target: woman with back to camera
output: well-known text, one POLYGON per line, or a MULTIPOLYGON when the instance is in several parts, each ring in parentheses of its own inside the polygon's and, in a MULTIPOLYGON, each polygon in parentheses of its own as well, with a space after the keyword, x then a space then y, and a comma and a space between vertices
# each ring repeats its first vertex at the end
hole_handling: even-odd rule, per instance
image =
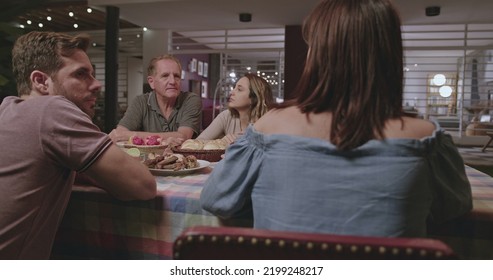
POLYGON ((244 136, 231 145, 222 161, 217 164, 205 185, 201 195, 203 209, 227 219, 253 207, 254 227, 263 229, 373 236, 426 236, 426 221, 436 223, 462 215, 472 208, 471 191, 462 159, 450 137, 436 123, 405 116, 402 109, 403 81, 403 56, 400 17, 389 0, 325 0, 320 3, 306 19, 303 28, 303 35, 308 45, 308 52, 304 69, 293 98, 270 111, 247 129, 244 136))
POLYGON ((250 123, 253 123, 266 113, 272 106, 274 102, 272 94, 272 89, 266 80, 254 74, 248 73, 241 78, 237 82, 228 100, 228 109, 220 113, 212 122, 197 138, 205 140, 224 139, 229 144, 236 140, 238 135, 242 134, 250 123))

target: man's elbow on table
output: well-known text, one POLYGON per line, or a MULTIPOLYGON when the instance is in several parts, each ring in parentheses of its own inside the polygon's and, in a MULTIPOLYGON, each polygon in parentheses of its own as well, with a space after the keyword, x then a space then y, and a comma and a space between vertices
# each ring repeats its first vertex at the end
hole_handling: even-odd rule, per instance
POLYGON ((87 169, 86 173, 90 177, 102 188, 109 192, 113 196, 121 200, 147 200, 156 197, 157 187, 155 178, 150 172, 148 168, 138 160, 131 157, 125 153, 113 144, 91 167, 87 169))

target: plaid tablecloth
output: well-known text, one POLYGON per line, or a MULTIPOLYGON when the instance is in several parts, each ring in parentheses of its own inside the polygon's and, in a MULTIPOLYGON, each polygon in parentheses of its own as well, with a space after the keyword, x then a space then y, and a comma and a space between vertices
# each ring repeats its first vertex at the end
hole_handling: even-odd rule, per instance
POLYGON ((198 201, 202 186, 211 170, 207 168, 191 175, 178 177, 169 176, 165 177, 156 176, 158 188, 158 194, 155 199, 147 201, 139 201, 123 202, 113 198, 100 188, 89 186, 74 185, 72 194, 63 220, 57 235, 51 258, 71 259, 75 258, 92 259, 170 259, 172 254, 172 243, 185 227, 196 225, 220 226, 220 220, 202 209, 198 201))
POLYGON ((488 175, 477 170, 473 168, 466 166, 466 172, 472 188, 473 204, 474 211, 480 213, 484 213, 493 215, 493 178, 488 175))
MULTIPOLYGON (((52 258, 57 259, 172 259, 172 242, 187 227, 198 225, 222 226, 221 220, 201 209, 199 202, 199 197, 203 184, 211 171, 209 167, 189 176, 178 176, 156 177, 158 188, 158 195, 154 200, 144 201, 123 202, 113 198, 104 191, 98 188, 90 186, 74 185, 72 195, 54 245, 52 258)), ((493 178, 470 167, 465 167, 472 186, 474 201, 474 212, 489 217, 493 217, 493 178)), ((441 229, 440 237, 452 238, 450 242, 459 242, 448 235, 447 230, 441 229)), ((244 226, 251 222, 238 220, 232 223, 237 226, 244 226)), ((471 240, 476 237, 468 236, 471 240)))

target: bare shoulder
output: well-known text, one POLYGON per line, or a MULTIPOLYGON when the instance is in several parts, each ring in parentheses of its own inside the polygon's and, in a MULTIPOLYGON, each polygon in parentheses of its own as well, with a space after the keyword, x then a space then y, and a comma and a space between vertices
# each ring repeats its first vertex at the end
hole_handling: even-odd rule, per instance
POLYGON ((271 110, 268 112, 255 122, 254 126, 256 130, 265 133, 269 133, 280 132, 276 130, 280 128, 286 127, 286 123, 292 122, 294 118, 296 118, 297 113, 298 109, 294 107, 287 107, 289 108, 275 109, 271 110))
POLYGON ((436 129, 436 127, 434 123, 430 121, 422 119, 413 118, 409 117, 405 117, 404 120, 405 124, 407 123, 413 129, 415 129, 421 133, 426 136, 431 136, 436 129))
POLYGON ((435 124, 427 120, 420 119, 408 117, 402 117, 402 123, 400 119, 391 120, 388 124, 386 128, 385 133, 387 138, 407 138, 420 139, 426 137, 432 136, 436 128, 435 124))

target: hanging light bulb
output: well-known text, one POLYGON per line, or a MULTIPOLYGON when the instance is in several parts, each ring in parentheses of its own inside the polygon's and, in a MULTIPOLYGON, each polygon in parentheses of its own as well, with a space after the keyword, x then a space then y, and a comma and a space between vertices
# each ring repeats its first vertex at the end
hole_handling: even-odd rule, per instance
POLYGON ((449 86, 442 86, 439 88, 439 92, 440 96, 444 97, 445 98, 450 97, 452 93, 453 89, 449 86))

